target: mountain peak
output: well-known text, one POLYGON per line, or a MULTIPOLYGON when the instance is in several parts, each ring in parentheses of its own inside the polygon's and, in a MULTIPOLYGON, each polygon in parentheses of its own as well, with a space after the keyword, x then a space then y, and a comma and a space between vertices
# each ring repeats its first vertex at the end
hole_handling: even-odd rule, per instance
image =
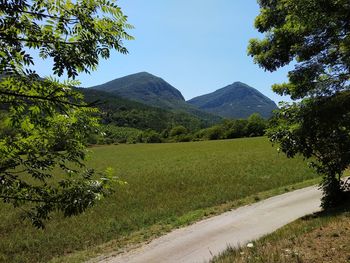
POLYGON ((156 76, 148 72, 144 71, 135 73, 125 76, 126 77, 156 77, 156 76))
POLYGON ((267 118, 271 116, 272 110, 276 109, 277 107, 275 103, 257 90, 244 83, 237 81, 214 92, 191 99, 188 102, 208 112, 213 113, 226 118, 246 118, 253 113, 258 113, 267 118))
POLYGON ((237 82, 233 82, 233 83, 226 86, 218 90, 226 90, 243 89, 252 90, 256 91, 257 90, 244 83, 239 81, 235 81, 237 82))
POLYGON ((234 86, 241 85, 249 87, 248 85, 244 83, 239 81, 236 81, 234 82, 230 85, 228 86, 234 86))
POLYGON ((164 108, 174 108, 178 102, 185 102, 184 98, 179 90, 175 88, 161 78, 158 77, 147 72, 141 72, 133 74, 113 80, 98 86, 92 87, 90 88, 106 91, 120 96, 129 99, 133 100, 153 106, 164 108))

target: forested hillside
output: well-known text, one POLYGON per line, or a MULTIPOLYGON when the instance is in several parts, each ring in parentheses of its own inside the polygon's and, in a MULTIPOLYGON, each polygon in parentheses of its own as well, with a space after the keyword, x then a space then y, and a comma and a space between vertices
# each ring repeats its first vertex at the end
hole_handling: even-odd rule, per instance
MULTIPOLYGON (((101 110, 101 115, 103 124, 112 124, 117 126, 137 128, 142 130, 147 129, 151 129, 159 132, 177 125, 183 125, 189 130, 193 131, 210 126, 217 122, 214 117, 211 121, 204 120, 182 111, 172 111, 150 106, 134 101, 123 98, 119 96, 102 91, 91 89, 86 89, 82 88, 78 90, 83 93, 86 101, 89 102, 96 102, 96 106, 101 110)), ((217 116, 216 120, 221 120, 217 116)))

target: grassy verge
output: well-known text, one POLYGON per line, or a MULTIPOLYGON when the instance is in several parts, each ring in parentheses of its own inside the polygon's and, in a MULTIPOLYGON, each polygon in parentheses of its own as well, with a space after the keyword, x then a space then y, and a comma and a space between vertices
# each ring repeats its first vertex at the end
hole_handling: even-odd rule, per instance
POLYGON ((296 184, 303 182, 302 186, 314 183, 315 175, 301 159, 288 159, 278 154, 265 137, 223 141, 216 141, 170 144, 142 145, 144 144, 99 147, 92 149, 92 158, 89 165, 99 170, 109 166, 114 168, 120 177, 128 182, 128 186, 116 188, 116 192, 82 215, 71 218, 63 218, 58 214, 47 225, 46 229, 38 231, 26 222, 20 221, 18 212, 4 205, 0 205, 0 261, 9 262, 78 262, 103 252, 124 249, 130 245, 150 239, 174 228, 223 211, 279 193, 300 187, 296 184))
POLYGON ((88 262, 97 262, 101 259, 119 254, 141 246, 160 236, 165 234, 176 228, 182 227, 196 222, 203 219, 217 215, 242 206, 251 204, 258 201, 263 200, 276 195, 313 185, 318 184, 320 180, 316 178, 299 183, 262 192, 237 200, 229 202, 216 206, 190 212, 178 218, 174 222, 162 223, 163 222, 141 229, 140 231, 134 232, 124 238, 110 241, 101 245, 94 247, 88 250, 78 251, 62 257, 52 259, 50 262, 55 263, 64 262, 68 263, 79 262, 83 262, 92 259, 88 262))
POLYGON ((281 263, 309 263, 328 262, 341 263, 350 262, 350 204, 347 205, 331 212, 321 212, 306 216, 252 243, 253 247, 244 247, 237 249, 230 248, 219 256, 213 259, 212 263, 229 263, 233 262, 240 263, 276 262, 281 263))

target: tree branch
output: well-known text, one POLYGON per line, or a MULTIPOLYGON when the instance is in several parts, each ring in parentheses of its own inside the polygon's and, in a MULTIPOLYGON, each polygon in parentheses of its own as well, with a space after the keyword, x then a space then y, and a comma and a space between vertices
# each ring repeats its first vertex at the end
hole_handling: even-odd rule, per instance
POLYGON ((21 94, 3 91, 0 91, 0 94, 11 96, 26 98, 31 99, 35 99, 53 102, 54 103, 59 103, 61 104, 73 106, 83 108, 91 107, 95 106, 98 101, 96 101, 89 103, 85 105, 72 102, 55 99, 55 97, 51 98, 35 95, 31 95, 21 94))
POLYGON ((14 41, 29 42, 33 42, 43 44, 43 43, 47 44, 51 44, 58 43, 66 45, 76 45, 82 43, 77 41, 72 42, 60 41, 54 41, 40 40, 36 39, 20 38, 4 37, 0 36, 0 40, 10 40, 14 41))
MULTIPOLYGON (((18 12, 20 13, 24 13, 40 17, 56 19, 63 19, 68 22, 69 22, 76 21, 74 22, 80 21, 76 18, 74 19, 62 17, 46 14, 33 12, 29 11, 19 10, 18 12)), ((66 10, 64 11, 68 13, 66 10)))

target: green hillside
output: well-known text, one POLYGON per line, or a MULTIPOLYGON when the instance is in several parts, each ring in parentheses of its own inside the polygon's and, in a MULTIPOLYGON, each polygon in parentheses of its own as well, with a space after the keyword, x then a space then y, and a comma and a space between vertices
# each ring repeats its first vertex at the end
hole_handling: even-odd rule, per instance
POLYGON ((236 82, 232 84, 208 94, 196 97, 187 102, 195 106, 196 106, 200 109, 226 118, 246 118, 254 113, 258 113, 265 118, 269 118, 273 110, 277 108, 276 104, 270 99, 255 89, 241 82, 236 82))
POLYGON ((122 98, 142 103, 150 106, 172 111, 176 114, 187 114, 194 115, 210 125, 221 120, 221 117, 205 112, 190 104, 186 103, 180 91, 178 90, 162 79, 146 72, 142 72, 130 75, 107 82, 101 85, 96 86, 89 88, 107 92, 122 98))
POLYGON ((80 88, 79 91, 83 93, 86 101, 89 102, 99 101, 96 106, 100 109, 102 113, 101 117, 104 124, 113 124, 122 127, 130 127, 140 129, 142 130, 149 129, 155 130, 159 132, 170 127, 178 125, 183 125, 189 130, 197 130, 204 127, 207 127, 217 122, 218 117, 210 119, 200 118, 182 111, 172 111, 150 106, 134 101, 123 98, 117 95, 111 94, 107 92, 92 89, 80 88))
POLYGON ((151 74, 146 72, 141 72, 134 74, 130 75, 107 82, 101 85, 95 86, 91 88, 95 89, 100 90, 112 93, 128 99, 154 106, 167 109, 174 109, 179 102, 185 102, 181 92, 162 79, 151 74))

